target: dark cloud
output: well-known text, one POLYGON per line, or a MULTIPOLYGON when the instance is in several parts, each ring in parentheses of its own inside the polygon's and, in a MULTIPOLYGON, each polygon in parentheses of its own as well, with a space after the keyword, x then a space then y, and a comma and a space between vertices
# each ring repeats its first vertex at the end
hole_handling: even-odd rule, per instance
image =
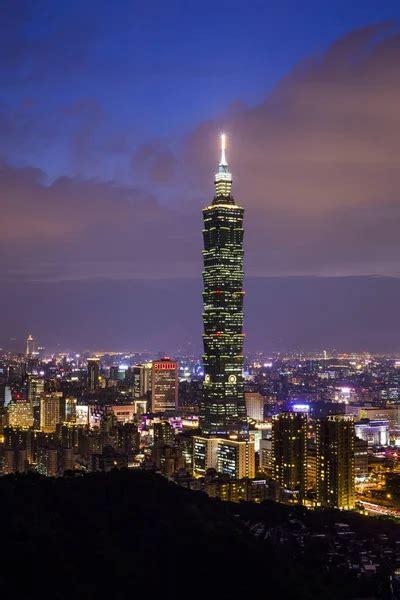
MULTIPOLYGON (((400 73, 396 65, 400 62, 400 35, 393 31, 393 23, 387 23, 351 33, 335 44, 326 54, 297 67, 260 106, 240 111, 222 121, 229 134, 229 156, 233 171, 235 196, 246 208, 248 270, 255 274, 331 274, 397 273, 400 254, 397 232, 400 219, 400 121, 398 117, 400 98, 400 73)), ((188 140, 185 155, 186 164, 191 164, 192 185, 200 190, 213 167, 209 157, 215 155, 216 136, 221 124, 210 120, 197 129, 188 140)))
POLYGON ((187 276, 191 273, 198 241, 191 238, 201 236, 194 232, 195 222, 177 215, 175 210, 160 205, 152 194, 142 189, 91 180, 63 177, 48 185, 44 183, 45 175, 38 169, 16 169, 3 164, 0 169, 0 186, 1 210, 4 217, 0 222, 0 266, 3 278, 32 280, 41 279, 76 279, 107 276, 112 279, 140 277, 149 278, 169 277, 174 273, 187 276))
MULTIPOLYGON (((212 120, 202 123, 175 153, 162 141, 139 146, 132 156, 127 138, 117 132, 108 138, 97 134, 105 115, 94 98, 82 98, 62 109, 72 131, 75 161, 83 166, 91 151, 98 161, 111 145, 131 159, 134 186, 71 177, 58 178, 48 186, 43 172, 3 166, 0 175, 0 208, 7 218, 0 226, 2 256, 15 277, 50 278, 104 276, 121 277, 197 276, 200 272, 201 242, 201 209, 212 196, 212 176, 217 160, 217 135, 223 127, 229 132, 229 157, 234 176, 234 194, 246 210, 246 270, 253 275, 306 275, 398 274, 400 257, 398 234, 400 219, 400 122, 398 115, 400 92, 400 36, 390 22, 355 31, 336 43, 324 54, 296 68, 261 105, 249 109, 236 104, 218 123, 212 120)), ((9 137, 24 137, 19 112, 14 121, 3 121, 10 128, 9 137)), ((33 113, 27 121, 36 124, 33 113)), ((35 110, 29 104, 25 111, 35 110)))
MULTIPOLYGON (((162 141, 140 145, 131 157, 135 187, 75 178, 60 178, 46 186, 44 174, 29 170, 17 171, 3 165, 0 179, 1 209, 9 218, 0 227, 3 256, 14 255, 21 265, 28 252, 29 256, 20 273, 44 276, 48 267, 50 277, 103 275, 159 277, 200 273, 201 209, 212 195, 212 176, 217 160, 217 135, 223 126, 229 132, 229 157, 234 176, 234 193, 246 210, 246 272, 256 275, 353 274, 398 274, 400 257, 398 230, 400 219, 400 121, 397 116, 400 99, 400 75, 396 65, 400 63, 400 36, 389 22, 357 31, 336 42, 326 53, 296 68, 261 105, 251 108, 235 105, 220 122, 205 121, 189 136, 183 148, 174 152, 162 141), (161 267, 156 257, 165 254, 171 258, 161 267), (10 230, 9 223, 19 223, 10 230)), ((106 116, 94 98, 81 98, 61 109, 71 131, 72 157, 82 168, 89 155, 98 160, 110 145, 129 156, 129 141, 117 132, 113 136, 97 135, 106 116)), ((3 130, 22 141, 24 129, 37 125, 30 103, 18 109, 14 120, 3 119, 3 130), (29 114, 25 122, 20 118, 24 110, 29 114)))

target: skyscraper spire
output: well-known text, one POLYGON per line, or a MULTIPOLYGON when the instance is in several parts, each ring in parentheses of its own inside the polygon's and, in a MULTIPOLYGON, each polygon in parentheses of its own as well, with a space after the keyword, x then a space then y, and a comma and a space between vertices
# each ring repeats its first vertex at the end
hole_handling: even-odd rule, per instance
POLYGON ((223 132, 221 135, 221 158, 218 167, 218 171, 215 176, 215 183, 216 195, 214 201, 216 203, 233 203, 233 199, 231 196, 232 176, 228 169, 228 165, 226 157, 226 136, 223 132))
POLYGON ((219 166, 227 166, 226 153, 226 136, 223 132, 221 135, 221 157, 220 161, 219 166))

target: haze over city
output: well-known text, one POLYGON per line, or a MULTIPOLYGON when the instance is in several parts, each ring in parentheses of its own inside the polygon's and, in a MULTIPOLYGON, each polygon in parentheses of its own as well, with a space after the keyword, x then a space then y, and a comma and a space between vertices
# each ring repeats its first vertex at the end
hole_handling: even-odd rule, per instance
POLYGON ((164 350, 174 352, 191 344, 201 350, 201 210, 211 193, 220 131, 227 131, 230 164, 234 175, 234 195, 246 209, 245 296, 246 349, 284 351, 332 348, 397 352, 400 302, 398 224, 399 154, 399 6, 393 2, 320 3, 276 3, 253 2, 253 10, 245 11, 241 2, 209 3, 183 11, 181 2, 133 5, 129 2, 64 3, 62 12, 52 1, 3 3, 1 20, 0 187, 0 263, 2 324, 0 342, 5 347, 21 349, 30 330, 47 348, 103 348, 164 350))

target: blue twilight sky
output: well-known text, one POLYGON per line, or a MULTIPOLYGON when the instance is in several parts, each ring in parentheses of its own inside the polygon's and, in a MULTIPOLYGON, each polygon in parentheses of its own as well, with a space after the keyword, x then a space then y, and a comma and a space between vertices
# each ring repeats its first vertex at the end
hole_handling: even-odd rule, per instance
POLYGON ((353 29, 400 16, 400 4, 394 1, 294 1, 171 1, 137 2, 129 0, 64 1, 60 0, 6 0, 3 4, 1 20, 1 105, 17 119, 26 121, 18 124, 19 134, 1 153, 17 165, 33 165, 41 168, 51 177, 67 174, 131 180, 126 154, 146 142, 160 139, 175 144, 202 121, 224 114, 229 107, 238 103, 257 105, 296 64, 321 53, 338 38, 353 29), (97 161, 92 149, 83 147, 96 144, 96 139, 105 151, 97 161))
POLYGON ((209 1, 3 0, 0 4, 0 292, 0 344, 12 337, 23 339, 29 330, 46 344, 146 347, 172 349, 201 338, 201 296, 195 285, 201 284, 202 209, 213 196, 213 176, 218 160, 218 135, 223 129, 228 134, 228 158, 233 174, 235 199, 245 207, 245 263, 248 315, 248 348, 328 347, 342 343, 349 348, 394 349, 400 287, 387 283, 387 278, 398 279, 400 271, 400 3, 392 1, 209 1), (81 327, 85 305, 97 308, 81 327), (168 307, 168 328, 156 302, 168 307), (124 326, 113 327, 112 314, 123 317, 124 326))

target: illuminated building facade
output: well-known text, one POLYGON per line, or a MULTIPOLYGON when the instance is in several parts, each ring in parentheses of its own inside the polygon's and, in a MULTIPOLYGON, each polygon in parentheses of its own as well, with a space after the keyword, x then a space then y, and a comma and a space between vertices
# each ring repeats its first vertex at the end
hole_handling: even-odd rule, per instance
POLYGON ((320 505, 328 508, 349 509, 354 508, 355 500, 354 492, 355 476, 355 431, 353 417, 348 415, 332 415, 316 421, 317 469, 317 501, 320 505))
POLYGON ((88 379, 88 387, 91 392, 99 388, 100 360, 96 357, 92 357, 87 360, 88 367, 88 371, 87 375, 88 379))
POLYGON ((218 453, 217 472, 230 475, 234 479, 255 478, 255 461, 254 442, 251 440, 238 440, 223 439, 219 440, 218 453))
POLYGON ((31 357, 34 353, 35 349, 34 344, 34 340, 31 334, 27 337, 26 344, 26 355, 27 357, 31 357))
POLYGON ((44 379, 35 377, 30 377, 28 384, 28 398, 34 407, 35 406, 39 405, 40 401, 40 397, 44 390, 44 379))
POLYGON ((64 410, 63 421, 71 423, 75 423, 76 421, 76 414, 77 398, 70 396, 69 396, 65 398, 64 405, 64 410))
POLYGON ((205 476, 208 469, 214 469, 220 473, 228 475, 233 479, 255 478, 255 461, 254 440, 235 440, 223 438, 196 436, 193 439, 193 470, 194 476, 199 477, 205 476))
POLYGON ((202 431, 204 435, 219 437, 228 437, 233 434, 240 437, 247 437, 246 411, 244 396, 243 373, 243 232, 243 221, 244 209, 236 205, 231 194, 232 181, 225 155, 225 137, 222 135, 222 154, 215 180, 215 195, 212 203, 203 210, 204 223, 203 236, 204 243, 203 258, 204 263, 203 278, 204 287, 203 296, 203 320, 204 332, 203 337, 204 351, 203 358, 205 374, 202 407, 202 431))
POLYGON ((62 393, 53 392, 49 394, 43 394, 40 401, 40 429, 44 432, 48 433, 56 431, 57 424, 60 423, 60 408, 62 393))
POLYGON ((166 444, 174 442, 174 431, 172 427, 168 421, 153 422, 153 439, 155 445, 160 444, 166 444))
POLYGON ((273 466, 272 453, 272 439, 261 439, 259 446, 259 470, 272 475, 273 466))
POLYGON ((264 397, 260 393, 256 392, 245 392, 245 401, 247 417, 256 421, 262 421, 264 417, 264 397))
POLYGON ((363 419, 362 421, 355 423, 355 435, 359 438, 366 441, 369 446, 388 446, 390 441, 389 438, 389 424, 388 420, 377 420, 363 419))
POLYGON ((11 402, 7 408, 7 421, 9 426, 11 427, 28 428, 33 426, 34 421, 33 414, 33 410, 32 406, 30 402, 11 402))
POLYGON ((273 416, 272 423, 272 460, 273 464, 272 477, 282 491, 288 495, 287 500, 303 499, 307 491, 307 436, 308 418, 306 413, 294 412, 288 412, 273 416))
POLYGON ((171 412, 176 410, 178 403, 178 363, 167 358, 153 362, 152 371, 152 394, 151 413, 171 412))
POLYGON ((144 364, 133 365, 133 395, 135 399, 143 398, 145 396, 151 391, 152 375, 152 363, 146 363, 144 364))
POLYGON ((193 475, 196 477, 204 477, 208 469, 216 469, 218 461, 218 446, 219 438, 208 438, 201 436, 195 436, 193 439, 193 475))
POLYGON ((354 462, 355 478, 355 482, 365 482, 368 477, 368 441, 356 437, 354 445, 354 462))

